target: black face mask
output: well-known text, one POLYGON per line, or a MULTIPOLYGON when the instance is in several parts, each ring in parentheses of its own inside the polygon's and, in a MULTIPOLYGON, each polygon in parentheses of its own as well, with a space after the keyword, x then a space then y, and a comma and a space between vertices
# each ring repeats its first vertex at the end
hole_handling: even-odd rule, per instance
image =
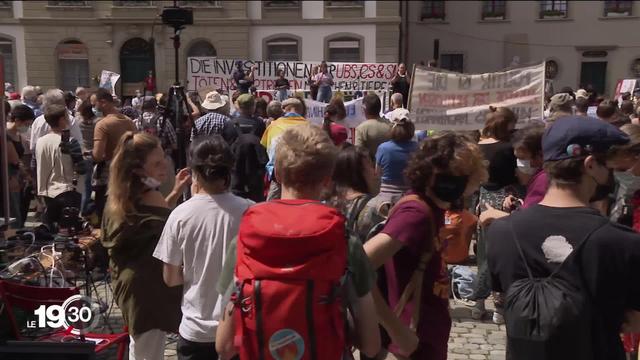
POLYGON ((605 184, 599 184, 596 180, 597 186, 593 195, 590 200, 590 202, 594 202, 602 200, 607 198, 610 194, 614 192, 615 188, 615 181, 612 170, 610 170, 608 178, 605 184))
POLYGON ((435 177, 435 182, 432 188, 433 193, 441 200, 450 203, 454 202, 462 197, 466 188, 468 181, 468 176, 458 176, 443 174, 437 174, 435 177))

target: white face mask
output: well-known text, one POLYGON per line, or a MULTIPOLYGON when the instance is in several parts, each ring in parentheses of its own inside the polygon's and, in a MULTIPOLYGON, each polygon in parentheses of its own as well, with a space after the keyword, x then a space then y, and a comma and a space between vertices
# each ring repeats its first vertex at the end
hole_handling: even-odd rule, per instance
POLYGON ((29 129, 29 126, 19 126, 21 127, 17 127, 18 132, 22 134, 28 133, 29 129))
POLYGON ((517 167, 519 171, 525 174, 530 175, 534 174, 537 170, 536 168, 530 166, 530 160, 525 160, 517 159, 517 167))
POLYGON ((141 178, 141 182, 147 187, 151 189, 157 189, 162 183, 162 182, 152 177, 150 177, 146 176, 148 177, 143 177, 141 178))

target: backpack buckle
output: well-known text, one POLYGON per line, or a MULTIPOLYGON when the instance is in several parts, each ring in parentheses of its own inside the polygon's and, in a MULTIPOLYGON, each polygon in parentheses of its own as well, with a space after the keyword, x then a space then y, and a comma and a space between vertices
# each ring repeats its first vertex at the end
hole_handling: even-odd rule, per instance
POLYGON ((250 312, 252 308, 253 303, 252 305, 251 297, 246 297, 239 301, 239 305, 241 310, 246 313, 250 312))

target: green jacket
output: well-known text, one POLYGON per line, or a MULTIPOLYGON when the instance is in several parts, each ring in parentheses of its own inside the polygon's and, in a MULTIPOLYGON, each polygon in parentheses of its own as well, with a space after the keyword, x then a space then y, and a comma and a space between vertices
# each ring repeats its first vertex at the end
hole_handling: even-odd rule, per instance
POLYGON ((169 288, 165 285, 162 273, 163 263, 152 256, 161 234, 165 223, 170 213, 170 209, 148 206, 136 205, 136 214, 129 215, 126 222, 117 222, 105 212, 102 227, 102 243, 109 253, 113 280, 112 285, 116 302, 121 310, 125 321, 129 329, 130 334, 137 335, 153 329, 157 329, 169 332, 177 332, 182 317, 181 308, 182 286, 169 288))

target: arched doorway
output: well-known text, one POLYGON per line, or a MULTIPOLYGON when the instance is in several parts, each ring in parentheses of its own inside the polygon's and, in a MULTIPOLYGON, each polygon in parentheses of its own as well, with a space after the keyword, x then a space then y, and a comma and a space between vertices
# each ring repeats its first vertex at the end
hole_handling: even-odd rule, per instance
POLYGON ((59 79, 60 89, 67 91, 74 91, 78 86, 89 87, 89 71, 88 50, 85 44, 76 40, 70 40, 61 43, 56 47, 57 59, 58 59, 59 79))
POLYGON ((144 89, 144 79, 148 76, 149 70, 153 72, 154 77, 156 77, 155 70, 155 61, 153 44, 141 38, 133 38, 126 41, 123 45, 120 51, 120 60, 122 96, 131 96, 135 94, 135 89, 144 89))

